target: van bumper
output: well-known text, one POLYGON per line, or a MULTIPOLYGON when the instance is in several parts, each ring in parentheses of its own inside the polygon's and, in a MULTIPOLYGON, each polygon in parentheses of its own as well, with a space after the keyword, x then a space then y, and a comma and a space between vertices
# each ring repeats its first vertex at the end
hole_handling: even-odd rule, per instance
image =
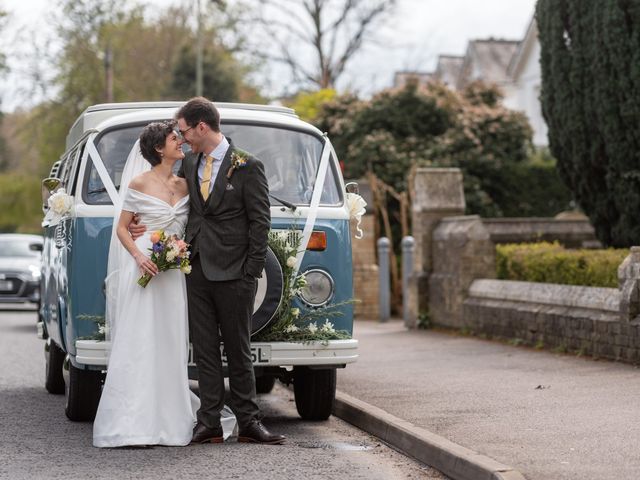
MULTIPOLYGON (((256 342, 251 344, 254 366, 292 367, 297 366, 342 366, 356 361, 358 357, 358 340, 350 339, 348 340, 331 340, 324 342, 315 342, 306 344, 289 342, 272 342, 268 343, 256 342)), ((75 362, 82 365, 101 366, 107 367, 108 362, 108 352, 110 348, 110 342, 91 340, 76 340, 76 353, 75 362)))

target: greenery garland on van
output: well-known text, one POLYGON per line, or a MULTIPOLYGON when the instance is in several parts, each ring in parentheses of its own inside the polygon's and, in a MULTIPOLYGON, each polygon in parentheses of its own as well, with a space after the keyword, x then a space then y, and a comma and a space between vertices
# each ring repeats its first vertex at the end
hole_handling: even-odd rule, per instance
POLYGON ((566 249, 557 242, 540 242, 531 244, 505 244, 496 246, 496 266, 498 279, 527 281, 534 282, 617 288, 618 284, 617 273, 618 267, 629 253, 629 249, 566 249))
POLYGON ((283 273, 283 293, 280 305, 271 324, 252 338, 253 341, 282 341, 307 343, 317 341, 325 342, 331 340, 350 339, 351 335, 347 331, 335 329, 331 319, 342 314, 338 307, 355 302, 350 300, 311 310, 303 314, 299 308, 293 306, 293 299, 306 285, 304 274, 295 274, 295 268, 296 256, 301 247, 302 236, 294 224, 290 229, 278 231, 269 231, 269 246, 277 258, 283 273))

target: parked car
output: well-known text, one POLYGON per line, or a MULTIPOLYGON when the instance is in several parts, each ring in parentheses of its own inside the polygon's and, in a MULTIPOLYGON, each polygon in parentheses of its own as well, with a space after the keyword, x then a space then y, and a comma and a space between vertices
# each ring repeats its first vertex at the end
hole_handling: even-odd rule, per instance
POLYGON ((19 234, 0 234, 0 303, 32 303, 39 309, 40 301, 41 255, 43 244, 43 238, 37 235, 19 234))
MULTIPOLYGON (((45 340, 46 388, 50 393, 66 393, 66 415, 73 420, 91 420, 95 415, 104 374, 108 366, 108 342, 91 339, 100 328, 86 317, 104 315, 105 302, 104 289, 109 242, 112 228, 113 205, 126 159, 141 131, 149 122, 172 119, 182 102, 154 102, 95 105, 85 110, 74 123, 67 137, 66 151, 52 170, 52 175, 43 181, 43 209, 47 212, 48 196, 62 187, 72 198, 73 208, 60 219, 46 214, 43 224, 45 238, 43 254, 43 302, 39 334, 45 340)), ((270 189, 272 230, 286 235, 300 235, 307 221, 312 228, 309 232, 323 241, 308 246, 299 271, 307 276, 308 287, 294 298, 295 305, 302 313, 334 304, 338 315, 332 317, 336 330, 353 332, 353 306, 348 302, 353 296, 350 217, 345 200, 345 186, 338 163, 328 138, 313 126, 299 119, 293 110, 281 107, 220 103, 221 129, 240 148, 252 153, 263 162, 270 189)), ((308 343, 253 341, 251 346, 258 392, 269 392, 277 378, 293 384, 298 413, 305 419, 327 419, 331 413, 336 391, 336 371, 357 359, 358 340, 348 339, 308 343)), ((284 282, 282 270, 275 255, 269 249, 263 277, 259 280, 253 319, 254 334, 268 327, 281 301, 284 282)), ((193 379, 197 374, 191 361, 189 372, 193 379)))

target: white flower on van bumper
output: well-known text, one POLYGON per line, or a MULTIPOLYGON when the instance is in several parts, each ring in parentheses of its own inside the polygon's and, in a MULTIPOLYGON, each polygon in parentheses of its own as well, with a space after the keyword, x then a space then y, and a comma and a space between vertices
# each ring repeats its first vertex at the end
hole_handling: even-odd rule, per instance
POLYGON ((335 331, 334 325, 327 319, 326 319, 324 324, 321 327, 321 331, 325 333, 334 333, 335 331))

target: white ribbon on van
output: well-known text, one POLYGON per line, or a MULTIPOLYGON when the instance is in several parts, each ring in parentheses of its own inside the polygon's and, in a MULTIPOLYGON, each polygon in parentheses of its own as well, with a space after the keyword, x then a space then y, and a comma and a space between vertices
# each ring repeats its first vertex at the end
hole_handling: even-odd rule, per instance
POLYGON ((326 175, 329 165, 329 159, 334 150, 325 133, 324 138, 324 145, 311 199, 310 205, 302 236, 302 240, 300 245, 300 249, 296 256, 296 262, 292 274, 292 278, 296 278, 308 245, 315 223, 325 181, 326 175))
POLYGON ((92 161, 101 180, 110 198, 113 205, 117 207, 119 198, 118 193, 101 158, 93 141, 95 136, 87 140, 86 147, 89 156, 92 161))

